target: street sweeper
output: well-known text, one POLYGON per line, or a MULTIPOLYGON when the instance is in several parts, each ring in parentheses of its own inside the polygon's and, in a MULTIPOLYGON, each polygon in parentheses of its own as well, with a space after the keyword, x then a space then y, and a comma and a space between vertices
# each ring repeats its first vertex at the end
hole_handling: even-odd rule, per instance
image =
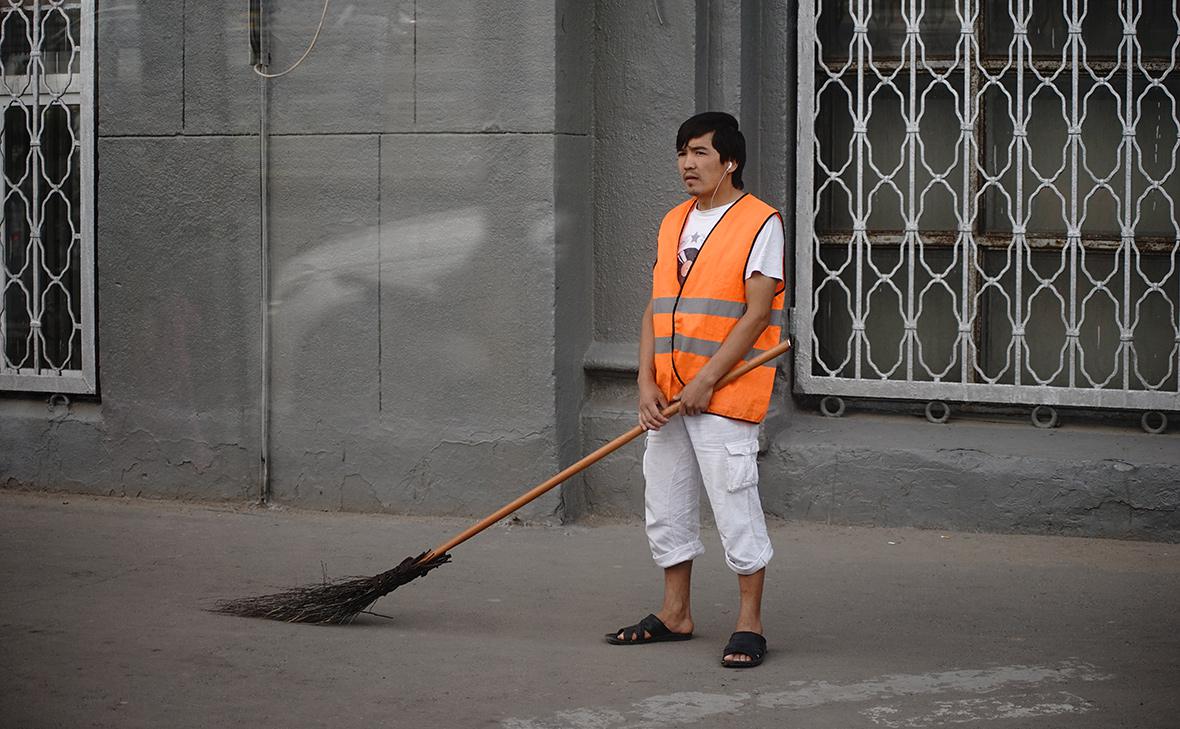
POLYGON ((699 495, 702 485, 710 502, 729 568, 737 574, 740 604, 735 630, 722 652, 722 666, 737 668, 758 666, 767 652, 760 613, 766 566, 773 556, 757 487, 758 426, 768 411, 776 365, 767 362, 722 387, 719 381, 737 365, 779 345, 782 335, 785 293, 784 232, 778 210, 743 190, 742 174, 746 162, 745 141, 736 118, 723 112, 704 112, 682 123, 676 137, 678 172, 690 198, 669 211, 660 224, 650 298, 641 323, 638 375, 638 420, 647 433, 644 460, 646 531, 653 560, 664 570, 664 601, 659 611, 607 635, 608 643, 630 646, 691 639, 694 627, 690 601, 692 562, 705 551, 699 535, 699 495), (674 401, 681 403, 680 417, 667 417, 663 411, 674 401))
POLYGON ((697 537, 695 488, 702 482, 708 490, 731 568, 738 573, 742 607, 737 630, 725 650, 724 665, 743 667, 759 665, 765 652, 760 613, 764 569, 772 554, 756 487, 757 424, 766 414, 775 372, 774 360, 790 350, 790 341, 780 341, 783 306, 783 231, 777 211, 742 191, 741 173, 745 162, 744 142, 732 115, 705 113, 684 123, 677 138, 681 175, 692 198, 669 213, 660 231, 653 297, 644 318, 640 370, 640 423, 441 543, 372 577, 347 577, 288 588, 275 593, 218 601, 209 609, 231 615, 311 624, 348 624, 387 594, 451 561, 450 551, 645 433, 649 434, 646 458, 648 532, 657 563, 665 567, 665 607, 657 614, 607 637, 614 643, 632 645, 690 638, 689 581, 692 560, 703 551, 697 537))

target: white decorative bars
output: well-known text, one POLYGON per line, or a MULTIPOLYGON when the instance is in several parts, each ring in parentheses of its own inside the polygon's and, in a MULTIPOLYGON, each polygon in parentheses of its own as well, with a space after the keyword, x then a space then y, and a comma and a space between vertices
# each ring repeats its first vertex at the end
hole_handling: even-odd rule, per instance
POLYGON ((797 387, 806 394, 1168 410, 1180 407, 1180 175, 1180 93, 1180 13, 1172 0, 802 0, 799 15, 799 126, 795 326, 797 387))
POLYGON ((0 153, 0 377, 0 390, 76 393, 95 393, 93 191, 93 1, 61 0, 0 0, 0 153))

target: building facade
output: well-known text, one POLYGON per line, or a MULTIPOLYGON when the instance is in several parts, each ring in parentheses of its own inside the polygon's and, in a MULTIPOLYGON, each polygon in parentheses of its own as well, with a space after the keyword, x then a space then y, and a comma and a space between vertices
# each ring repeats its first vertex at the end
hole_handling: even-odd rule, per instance
MULTIPOLYGON (((675 173, 674 128, 695 110, 725 109, 739 116, 748 141, 747 189, 782 209, 787 230, 793 351, 784 360, 760 455, 764 509, 782 518, 847 523, 1168 539, 1180 537, 1180 211, 1179 14, 1170 2, 1050 3, 1033 0, 767 0, 487 2, 348 0, 314 0, 192 3, 31 0, 0 10, 4 185, 0 320, 0 484, 7 488, 278 503, 313 508, 477 516, 492 510, 633 424, 636 342, 660 217, 684 196, 675 173)), ((641 444, 635 443, 526 509, 530 519, 642 513, 641 444)))

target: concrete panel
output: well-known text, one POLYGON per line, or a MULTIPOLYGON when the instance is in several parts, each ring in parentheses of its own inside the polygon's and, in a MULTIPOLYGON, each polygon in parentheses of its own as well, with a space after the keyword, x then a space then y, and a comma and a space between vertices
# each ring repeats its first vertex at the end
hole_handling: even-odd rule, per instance
POLYGON ((85 400, 47 407, 43 396, 0 401, 0 442, 5 442, 2 487, 155 497, 246 500, 256 493, 258 448, 258 221, 256 141, 248 139, 99 139, 98 218, 98 340, 100 401, 85 400))
POLYGON ((259 79, 250 68, 250 51, 247 6, 237 0, 208 0, 185 3, 183 53, 185 131, 191 134, 257 134, 259 123, 259 79))
POLYGON ((577 0, 559 0, 556 4, 556 112, 555 128, 558 133, 579 134, 590 134, 593 106, 594 3, 577 0))
MULTIPOLYGON (((595 515, 617 518, 642 518, 644 511, 644 480, 642 466, 644 440, 642 436, 632 443, 620 449, 585 473, 585 496, 588 510, 595 515)), ((636 399, 633 376, 600 376, 591 380, 587 402, 582 413, 582 435, 584 452, 590 452, 613 440, 636 424, 636 399)))
POLYGON ((254 139, 101 139, 97 150, 101 168, 97 196, 99 402, 85 400, 49 407, 42 396, 0 400, 0 442, 4 442, 3 486, 156 497, 247 500, 256 493, 258 452, 258 217, 256 147, 254 139))
MULTIPOLYGON (((333 3, 316 47, 304 63, 290 75, 271 81, 271 123, 275 133, 446 131, 545 131, 554 129, 555 12, 553 6, 534 0, 526 4, 504 0, 492 3, 357 0, 333 3)), ((258 127, 258 80, 248 65, 248 34, 240 7, 230 0, 187 5, 185 54, 186 130, 190 133, 250 133, 258 127)), ((272 8, 272 72, 282 71, 302 54, 319 20, 320 0, 293 0, 272 8)))
MULTIPOLYGON (((581 457, 580 412, 585 390, 584 357, 592 338, 593 324, 593 253, 591 168, 591 139, 585 136, 555 135, 556 172, 555 179, 555 330, 556 420, 560 457, 563 464, 571 463, 581 457)), ((563 518, 575 518, 586 511, 583 483, 577 480, 563 486, 563 518)))
MULTIPOLYGON (((459 513, 490 510, 557 470, 554 430, 554 140, 548 135, 397 135, 382 138, 381 241, 381 424, 387 445, 373 449, 385 469, 382 478, 392 483, 389 503, 399 510, 459 513)), ((539 508, 551 514, 556 501, 539 508)))
MULTIPOLYGON (((593 184, 591 122, 593 114, 593 28, 594 4, 575 0, 558 0, 556 6, 555 95, 555 186, 556 254, 555 258, 556 428, 560 465, 565 466, 584 456, 581 434, 581 411, 585 392, 584 355, 593 337, 593 184)), ((589 513, 590 507, 584 478, 580 474, 561 485, 561 518, 569 522, 589 513)))
POLYGON ((416 123, 419 130, 460 131, 549 131, 554 129, 555 39, 555 3, 538 0, 498 0, 475 3, 458 0, 433 0, 417 4, 416 79, 416 123))
MULTIPOLYGON (((316 47, 301 66, 286 76, 270 81, 270 119, 273 133, 362 132, 409 129, 413 118, 413 62, 414 24, 412 0, 354 0, 332 3, 316 47)), ((259 79, 249 67, 249 40, 244 8, 235 0, 217 0, 186 5, 185 81, 186 85, 186 130, 190 133, 253 133, 258 127, 259 79)), ((323 8, 321 0, 294 0, 271 6, 272 72, 282 72, 301 56, 314 33, 323 8)))
MULTIPOLYGON (((588 471, 584 477, 586 510, 596 517, 620 519, 642 519, 644 514, 643 441, 641 437, 633 443, 623 447, 588 471)), ((628 419, 621 412, 605 415, 592 411, 583 418, 583 439, 588 452, 607 444, 634 425, 634 418, 628 419)))
POLYGON ((353 435, 376 425, 379 409, 378 273, 378 220, 379 142, 376 136, 276 137, 271 148, 272 350, 272 492, 277 501, 293 501, 297 483, 316 483, 326 490, 354 490, 362 477, 352 460, 359 451, 353 435))
MULTIPOLYGON (((317 45, 305 62, 291 74, 271 81, 271 124, 275 133, 410 131, 414 120, 415 27, 414 0, 354 0, 332 3, 317 45)), ((275 5, 272 18, 272 72, 282 72, 303 54, 322 11, 322 0, 286 0, 275 5)))
POLYGON ((80 401, 67 404, 49 405, 45 395, 4 397, 0 402, 0 489, 67 491, 97 493, 120 493, 122 475, 114 466, 114 459, 109 449, 99 404, 92 402, 80 401))
MULTIPOLYGON (((379 424, 356 432, 349 441, 358 451, 345 454, 349 471, 330 479, 316 477, 315 472, 328 473, 326 466, 309 467, 299 474, 289 492, 293 502, 305 508, 375 511, 412 515, 447 515, 473 519, 487 515, 543 481, 558 470, 551 426, 527 433, 502 430, 486 434, 464 429, 461 423, 436 425, 425 412, 419 422, 406 417, 384 420, 379 424)), ((521 519, 553 523, 559 519, 559 490, 555 490, 518 512, 521 519)), ((341 459, 341 454, 317 454, 313 457, 341 459)))
MULTIPOLYGON (((943 427, 900 416, 859 415, 835 420, 797 411, 760 458, 760 492, 766 513, 791 520, 841 524, 979 531, 1102 536, 1123 539, 1180 540, 1180 450, 1175 447, 1176 436, 1146 436, 1135 431, 1104 428, 1044 431, 1016 423, 957 423, 943 427)), ((588 497, 594 514, 642 517, 642 445, 623 450, 587 475, 588 497)), ((629 386, 611 389, 599 382, 583 420, 586 449, 607 442, 634 422, 629 386)))
POLYGON ((1147 436, 1135 431, 1112 428, 1038 430, 1021 423, 956 422, 943 427, 900 416, 859 415, 837 419, 796 412, 789 427, 776 438, 762 465, 764 508, 782 517, 843 523, 1014 532, 1076 534, 1139 539, 1180 539, 1180 451, 1175 447, 1176 436, 1147 436))
POLYGON ((697 16, 696 107, 698 111, 726 111, 737 116, 743 94, 741 72, 743 57, 750 55, 745 42, 752 39, 743 37, 742 18, 742 0, 696 0, 697 16))
POLYGON ((637 340, 639 317, 650 294, 650 269, 654 260, 659 222, 668 210, 686 197, 676 172, 674 141, 677 127, 695 110, 695 13, 688 2, 676 6, 677 13, 654 4, 612 0, 596 6, 595 133, 595 339, 613 342, 637 340))
POLYGON ((179 133, 183 125, 183 18, 182 3, 174 2, 165 3, 136 0, 117 4, 102 4, 96 14, 98 135, 166 135, 179 133))
MULTIPOLYGON (((594 139, 594 350, 603 362, 592 363, 591 393, 582 415, 583 450, 587 452, 601 446, 635 424, 634 362, 641 314, 650 294, 650 273, 656 250, 656 235, 662 216, 685 196, 676 172, 675 133, 679 124, 696 110, 696 3, 635 3, 614 0, 595 4, 594 139)), ((631 516, 643 514, 642 442, 627 446, 586 473, 585 507, 596 515, 631 516)))
POLYGON ((259 385, 257 140, 237 138, 205 139, 170 138, 155 140, 107 139, 99 143, 98 232, 99 367, 104 425, 115 468, 142 477, 153 493, 213 498, 244 497, 256 484, 259 385))
MULTIPOLYGON (((742 83, 740 118, 747 145, 748 160, 744 177, 747 189, 783 211, 786 231, 794 231, 795 98, 794 18, 793 5, 785 0, 743 0, 741 17, 743 40, 741 73, 742 83)), ((788 235, 788 260, 793 263, 793 235, 788 235)))

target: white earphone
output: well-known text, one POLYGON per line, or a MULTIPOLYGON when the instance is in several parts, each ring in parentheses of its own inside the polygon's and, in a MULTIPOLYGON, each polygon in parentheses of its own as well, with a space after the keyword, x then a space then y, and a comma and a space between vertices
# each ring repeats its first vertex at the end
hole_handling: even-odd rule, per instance
POLYGON ((719 188, 721 183, 724 179, 725 175, 729 173, 733 167, 735 163, 729 162, 726 167, 721 178, 719 178, 717 183, 715 186, 713 191, 710 196, 710 207, 712 207, 712 203, 719 188))

